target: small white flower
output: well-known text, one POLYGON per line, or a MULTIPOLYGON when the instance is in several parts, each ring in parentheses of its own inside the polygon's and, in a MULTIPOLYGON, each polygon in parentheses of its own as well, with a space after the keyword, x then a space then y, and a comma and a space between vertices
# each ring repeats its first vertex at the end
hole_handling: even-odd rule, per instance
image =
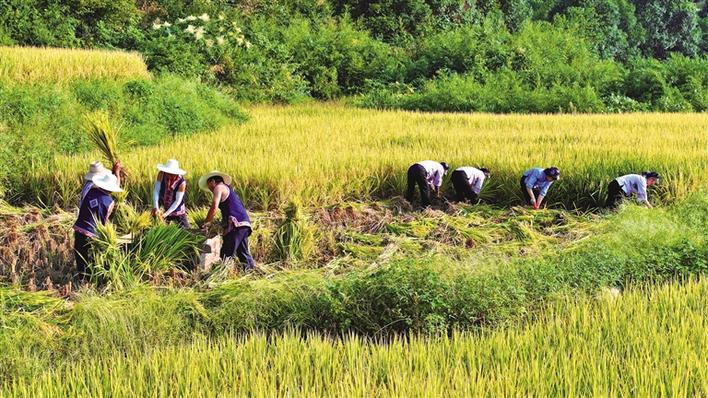
POLYGON ((218 45, 223 45, 225 42, 225 40, 223 36, 220 36, 216 38, 216 41, 218 45))
POLYGON ((153 23, 152 28, 153 30, 157 30, 164 26, 159 23, 153 23))
POLYGON ((185 30, 185 32, 189 33, 193 33, 195 32, 195 28, 194 26, 190 24, 190 26, 189 24, 185 30))
POLYGON ((252 44, 251 42, 247 41, 245 41, 245 46, 247 49, 251 48, 252 44))
POLYGON ((198 17, 198 18, 203 21, 206 22, 210 20, 210 18, 208 14, 205 13, 198 17))
POLYGON ((195 38, 199 40, 201 40, 204 36, 204 34, 205 32, 203 27, 198 27, 194 32, 195 38))
POLYGON ((198 18, 192 15, 189 16, 188 15, 185 19, 188 21, 193 21, 197 19, 198 18))
POLYGON ((219 14, 218 19, 218 20, 223 21, 225 18, 226 17, 222 14, 219 14))
POLYGON ((210 48, 214 45, 214 41, 210 39, 206 39, 205 41, 205 45, 210 48))
POLYGON ((236 33, 241 33, 241 29, 239 27, 235 27, 234 30, 236 33))
POLYGON ((165 27, 169 27, 173 25, 168 22, 164 22, 162 26, 165 27))
POLYGON ((177 21, 177 23, 182 23, 186 21, 186 19, 184 18, 178 18, 177 21))
POLYGON ((237 37, 236 40, 238 45, 242 45, 244 41, 242 37, 237 37))

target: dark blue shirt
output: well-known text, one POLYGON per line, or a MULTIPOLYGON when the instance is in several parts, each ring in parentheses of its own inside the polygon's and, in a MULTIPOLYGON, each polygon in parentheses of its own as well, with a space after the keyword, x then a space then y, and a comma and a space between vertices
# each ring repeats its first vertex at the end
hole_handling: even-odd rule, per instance
POLYGON ((74 230, 87 236, 92 237, 96 237, 96 219, 104 225, 108 217, 108 212, 114 201, 109 194, 102 190, 94 187, 90 189, 83 199, 80 206, 78 218, 74 226, 74 230))

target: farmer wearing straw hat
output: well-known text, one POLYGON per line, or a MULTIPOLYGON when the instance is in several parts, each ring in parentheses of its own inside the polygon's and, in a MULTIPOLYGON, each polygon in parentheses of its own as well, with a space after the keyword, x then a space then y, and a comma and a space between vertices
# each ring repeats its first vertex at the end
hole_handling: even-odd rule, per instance
POLYGON ((85 278, 87 264, 91 262, 90 251, 91 239, 96 238, 96 222, 103 224, 107 221, 111 214, 114 206, 114 201, 111 197, 111 193, 124 191, 120 188, 118 177, 112 174, 94 175, 91 181, 93 185, 88 191, 82 200, 77 220, 73 227, 75 234, 75 253, 77 270, 78 274, 81 278, 85 278))
POLYGON ((233 258, 235 254, 248 271, 254 268, 255 262, 250 254, 248 246, 248 238, 252 231, 249 217, 244 205, 231 186, 232 178, 227 174, 217 171, 213 171, 199 178, 199 188, 213 194, 213 201, 202 227, 206 229, 214 218, 217 208, 221 211, 224 230, 223 241, 220 254, 221 259, 233 258))
MULTIPOLYGON (((103 176, 111 173, 108 169, 106 169, 100 161, 93 161, 89 167, 89 171, 85 174, 84 179, 84 184, 81 191, 79 203, 80 205, 86 195, 93 186, 92 179, 96 176, 103 176)), ((118 178, 118 182, 120 186, 120 172, 122 167, 120 161, 113 164, 112 172, 118 178)))
POLYGON ((637 202, 645 205, 650 208, 652 207, 648 200, 647 187, 655 185, 659 181, 660 177, 659 173, 655 171, 649 171, 639 174, 630 174, 618 177, 608 184, 608 194, 606 202, 606 207, 611 208, 615 208, 624 197, 629 197, 636 193, 637 198, 637 202))
POLYGON ((189 228, 189 224, 186 214, 186 209, 184 199, 187 184, 184 176, 187 172, 180 168, 178 160, 170 159, 164 164, 158 164, 156 168, 160 171, 154 184, 153 197, 153 207, 152 214, 163 218, 168 222, 174 222, 184 229, 189 228), (164 213, 160 215, 160 207, 166 208, 164 213))
POLYGON ((520 182, 521 190, 527 204, 533 206, 535 210, 539 208, 547 194, 548 190, 554 181, 557 181, 560 177, 560 170, 556 167, 549 167, 545 169, 541 168, 533 168, 526 171, 522 176, 520 182))
POLYGON ((465 167, 459 167, 451 174, 451 181, 455 190, 458 201, 472 203, 477 201, 484 182, 490 175, 490 170, 485 168, 465 167))

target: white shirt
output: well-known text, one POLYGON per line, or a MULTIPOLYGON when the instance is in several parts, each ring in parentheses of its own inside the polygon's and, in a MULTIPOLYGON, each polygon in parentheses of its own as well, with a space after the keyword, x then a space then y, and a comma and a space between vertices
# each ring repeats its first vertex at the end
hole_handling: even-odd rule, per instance
POLYGON ((457 171, 461 171, 465 173, 468 183, 476 194, 479 195, 486 177, 483 171, 473 167, 460 167, 455 170, 457 171))
POLYGON ((637 202, 647 202, 647 181, 645 177, 641 175, 635 174, 628 174, 615 179, 619 184, 622 189, 627 196, 631 196, 633 194, 637 194, 637 202))
POLYGON ((426 179, 429 184, 437 188, 441 186, 443 178, 445 171, 443 166, 438 162, 430 160, 425 160, 417 163, 425 168, 426 172, 426 179))

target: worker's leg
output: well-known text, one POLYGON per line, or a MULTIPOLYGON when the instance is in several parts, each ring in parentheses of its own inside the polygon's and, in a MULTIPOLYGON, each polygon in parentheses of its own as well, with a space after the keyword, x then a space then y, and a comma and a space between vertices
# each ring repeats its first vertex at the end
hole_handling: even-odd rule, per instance
POLYGON ((617 181, 618 180, 614 180, 608 184, 608 191, 606 203, 606 207, 612 209, 617 207, 617 206, 624 196, 624 192, 622 191, 621 187, 617 181))
POLYGON ((407 189, 405 195, 406 200, 412 203, 414 199, 416 180, 416 165, 412 165, 408 170, 407 175, 407 189))
POLYGON ((246 270, 252 270, 255 266, 255 262, 250 253, 248 246, 248 238, 251 232, 250 228, 246 227, 236 228, 236 253, 241 263, 244 264, 246 270))
POLYGON ((520 182, 520 187, 522 194, 523 199, 524 197, 524 204, 526 205, 530 205, 531 203, 531 198, 527 191, 527 188, 525 182, 525 177, 522 176, 520 182))
POLYGON ((166 221, 171 223, 172 222, 176 223, 180 228, 185 229, 189 229, 189 223, 188 218, 185 213, 181 215, 177 216, 170 216, 166 218, 166 221))
POLYGON ((235 229, 226 234, 222 236, 222 244, 220 252, 220 257, 223 261, 228 258, 232 258, 234 256, 237 245, 237 239, 238 237, 235 229))
POLYGON ((461 202, 466 200, 466 193, 465 186, 468 186, 467 181, 465 173, 461 171, 454 171, 451 176, 451 180, 455 193, 456 200, 461 202))
POLYGON ((75 259, 77 272, 77 276, 81 279, 85 278, 87 274, 87 267, 90 262, 90 238, 78 232, 74 232, 75 242, 75 259))

